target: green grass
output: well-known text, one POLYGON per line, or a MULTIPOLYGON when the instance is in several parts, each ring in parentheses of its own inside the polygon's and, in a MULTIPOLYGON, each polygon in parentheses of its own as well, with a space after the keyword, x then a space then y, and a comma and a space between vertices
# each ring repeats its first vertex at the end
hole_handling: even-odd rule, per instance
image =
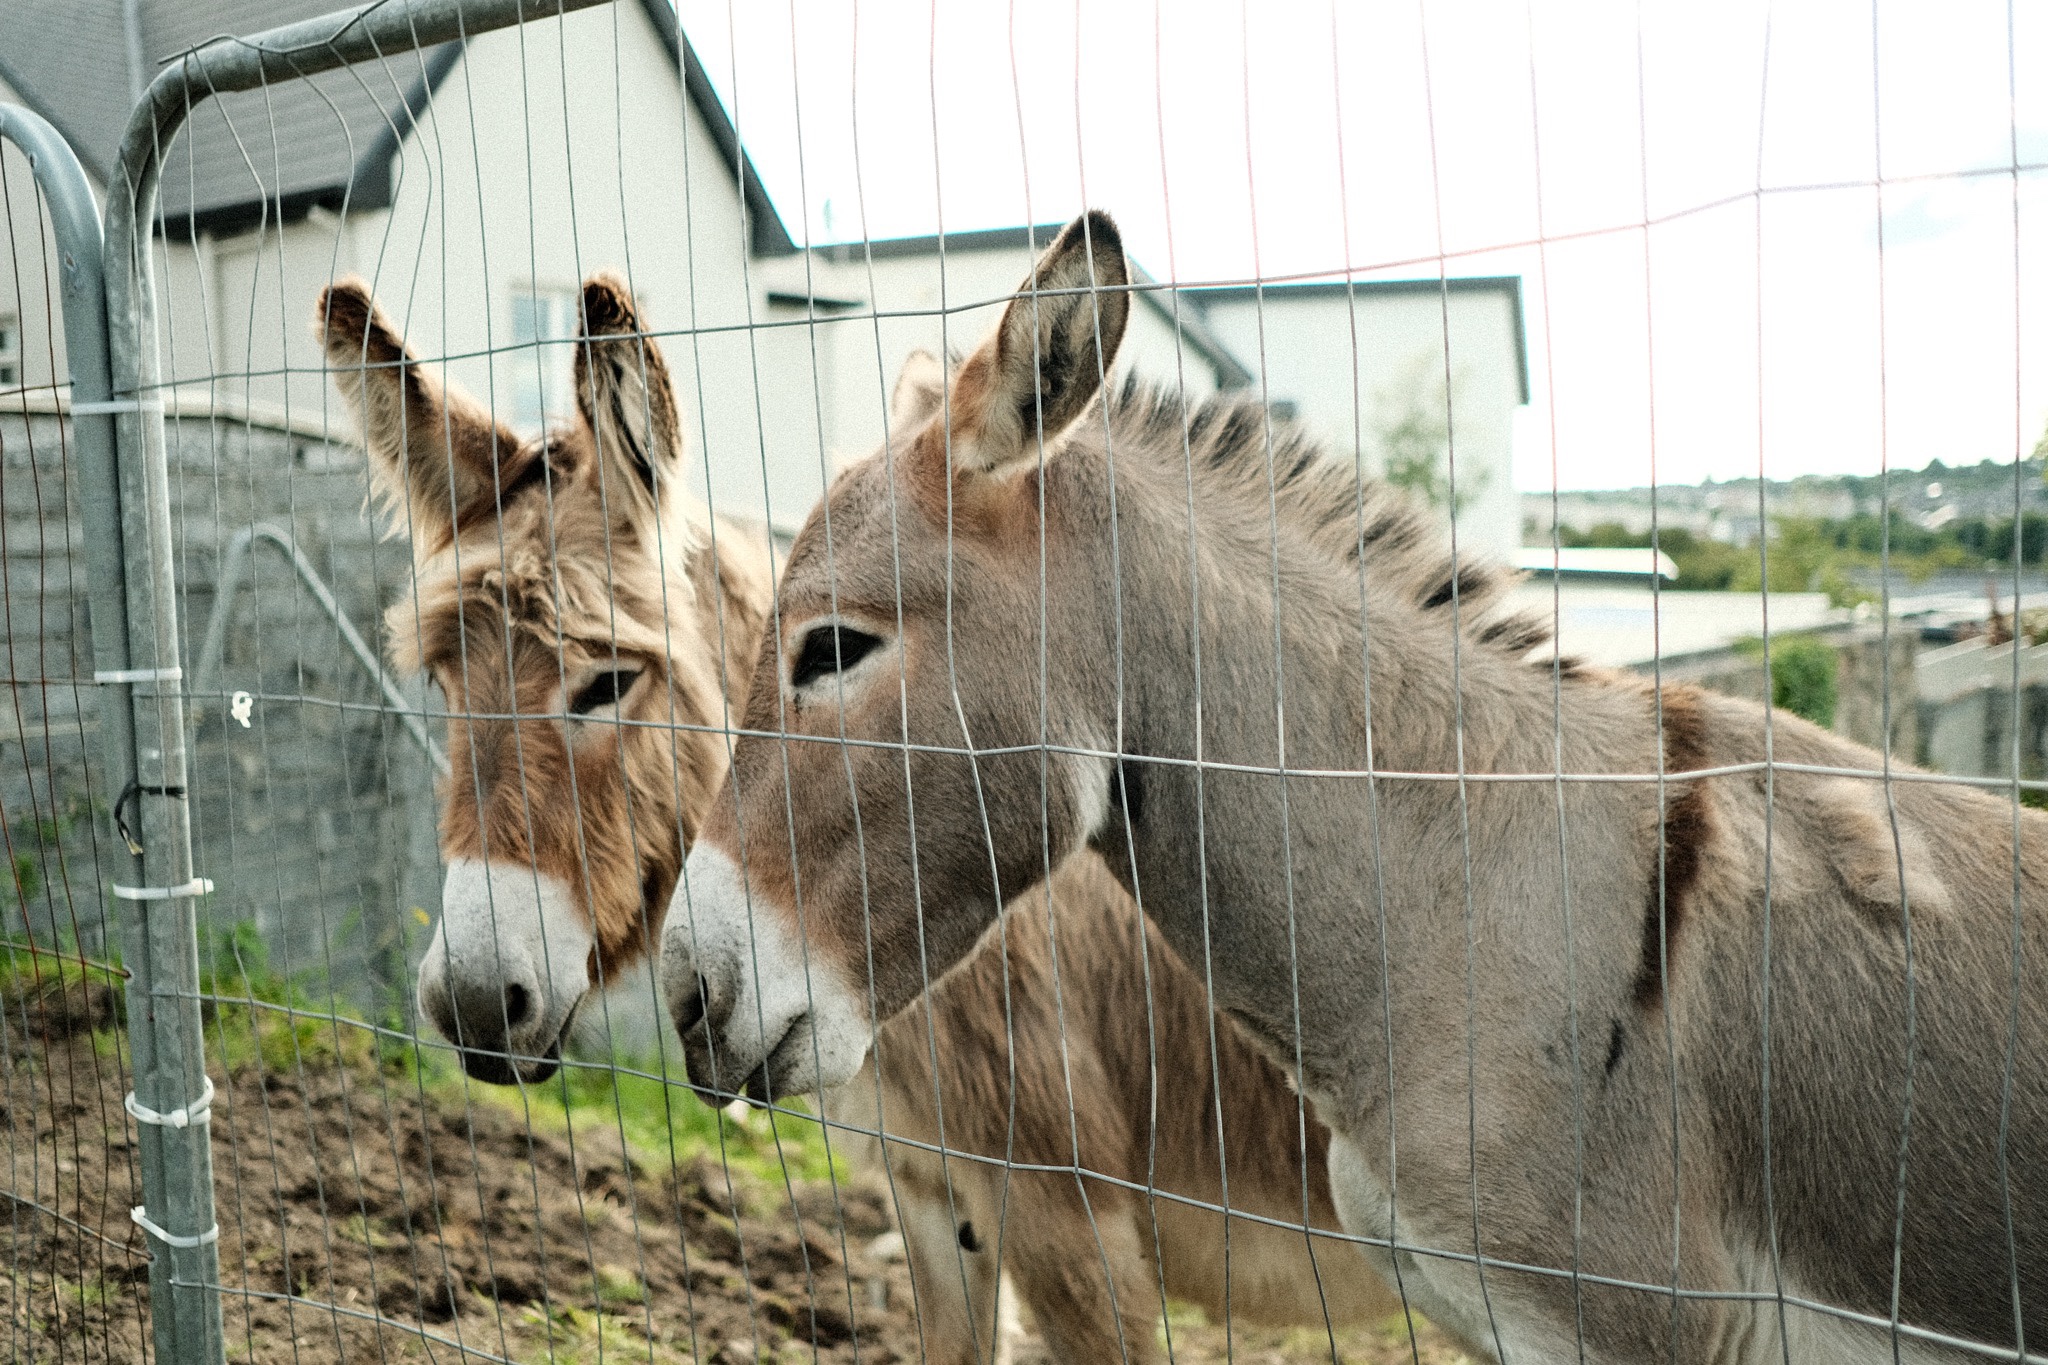
POLYGON ((53 945, 34 943, 19 939, 8 939, 0 948, 0 996, 10 1000, 38 992, 64 989, 86 981, 102 982, 119 987, 127 976, 117 954, 104 959, 85 959, 69 943, 53 945))
MULTIPOLYGON (((216 997, 208 1037, 209 1053, 233 1068, 257 1061, 273 1072, 288 1074, 336 1066, 375 1067, 403 1076, 431 1098, 456 1106, 477 1100, 516 1112, 537 1129, 563 1135, 601 1131, 621 1133, 631 1157, 644 1172, 657 1172, 704 1158, 729 1164, 746 1183, 749 1204, 781 1204, 785 1176, 809 1182, 844 1174, 828 1156, 821 1124, 796 1114, 756 1112, 739 1121, 701 1102, 681 1084, 684 1070, 671 1054, 664 1084, 660 1058, 615 1058, 612 1065, 573 1061, 546 1082, 517 1088, 469 1082, 446 1049, 426 1048, 363 1027, 348 1010, 310 1001, 303 990, 273 972, 255 926, 244 922, 217 934, 202 977, 202 991, 216 997)), ((402 1020, 384 1020, 387 1029, 399 1029, 402 1020)))
MULTIPOLYGON (((637 1167, 650 1174, 703 1159, 731 1166, 750 1207, 777 1207, 786 1200, 785 1180, 815 1181, 845 1174, 845 1168, 828 1153, 822 1125, 800 1113, 754 1111, 739 1120, 698 1100, 683 1084, 683 1069, 671 1052, 664 1084, 660 1058, 618 1058, 615 1065, 571 1062, 547 1082, 513 1089, 469 1082, 444 1048, 417 1047, 394 1034, 403 1021, 386 1018, 384 1033, 367 1026, 371 1021, 275 971, 255 924, 244 922, 203 932, 200 980, 209 1067, 234 1071, 256 1065, 269 1074, 291 1076, 343 1067, 402 1077, 432 1100, 456 1106, 479 1101, 510 1109, 540 1130, 559 1133, 620 1132, 637 1167)), ((119 1051, 123 995, 120 962, 87 962, 67 948, 0 944, 0 997, 8 1000, 101 980, 115 987, 115 1025, 95 1031, 92 1045, 104 1056, 119 1051)))
MULTIPOLYGON (((670 1083, 661 1082, 658 1059, 620 1059, 622 1069, 570 1063, 546 1083, 516 1089, 472 1084, 469 1095, 525 1114, 536 1127, 559 1133, 620 1132, 632 1157, 647 1170, 659 1170, 703 1158, 726 1163, 757 1187, 753 1195, 779 1204, 785 1169, 789 1178, 807 1182, 845 1175, 845 1167, 827 1153, 823 1128, 817 1121, 794 1113, 753 1111, 740 1121, 703 1103, 681 1085, 683 1070, 672 1057, 669 1062, 670 1083)), ((429 1092, 464 1084, 452 1066, 444 1063, 445 1073, 429 1080, 429 1092)))

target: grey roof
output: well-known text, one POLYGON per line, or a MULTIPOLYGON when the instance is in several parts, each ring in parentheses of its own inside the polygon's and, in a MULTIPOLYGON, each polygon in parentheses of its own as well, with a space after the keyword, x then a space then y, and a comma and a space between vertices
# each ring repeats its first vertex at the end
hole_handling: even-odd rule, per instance
MULTIPOLYGON (((383 61, 212 99, 196 108, 186 128, 166 152, 162 185, 162 227, 176 237, 202 230, 223 234, 302 215, 315 205, 333 209, 382 207, 392 199, 392 157, 461 53, 459 43, 395 52, 383 61)), ((107 181, 130 109, 163 60, 225 35, 247 35, 342 8, 335 0, 9 0, 9 21, 0 28, 0 76, 56 126, 103 185, 107 181)), ((743 190, 755 251, 784 255, 795 248, 666 0, 640 1, 683 73, 685 89, 743 190)))
POLYGON ((1137 298, 1176 331, 1181 341, 1207 360, 1215 373, 1218 387, 1225 390, 1249 387, 1254 379, 1253 373, 1215 332, 1194 290, 1159 285, 1141 266, 1131 262, 1136 275, 1137 298), (1190 306, 1176 306, 1179 301, 1190 306))
POLYGON ((62 133, 88 170, 104 185, 134 89, 121 0, 12 0, 8 21, 0 35, 0 77, 62 133))
POLYGON ((1066 224, 1062 221, 1046 224, 973 230, 920 236, 849 241, 818 246, 814 250, 841 263, 869 259, 884 259, 966 252, 1028 248, 1042 250, 1051 244, 1066 224))
MULTIPOLYGON (((829 244, 813 250, 841 264, 866 259, 883 259, 995 250, 1044 249, 1056 239, 1066 225, 1066 222, 829 244)), ((1220 389, 1248 387, 1254 376, 1211 328, 1192 292, 1161 285, 1133 260, 1136 299, 1178 330, 1179 339, 1211 366, 1220 389), (1168 295, 1178 293, 1193 305, 1177 310, 1168 295)))

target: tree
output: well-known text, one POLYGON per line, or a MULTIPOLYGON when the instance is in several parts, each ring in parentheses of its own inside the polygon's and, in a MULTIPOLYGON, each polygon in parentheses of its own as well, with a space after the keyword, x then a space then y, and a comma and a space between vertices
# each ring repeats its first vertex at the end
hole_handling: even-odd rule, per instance
POLYGON ((1375 391, 1374 430, 1387 482, 1437 508, 1461 514, 1488 485, 1492 471, 1467 465, 1459 471, 1454 499, 1450 476, 1451 428, 1466 385, 1464 372, 1454 370, 1448 381, 1438 352, 1426 349, 1415 354, 1392 382, 1375 391))

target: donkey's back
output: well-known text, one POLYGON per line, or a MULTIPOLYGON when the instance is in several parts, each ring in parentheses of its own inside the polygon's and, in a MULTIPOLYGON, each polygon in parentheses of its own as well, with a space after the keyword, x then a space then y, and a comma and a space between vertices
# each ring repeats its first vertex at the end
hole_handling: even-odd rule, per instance
MULTIPOLYGON (((1685 925, 1699 940, 1674 944, 1673 965, 1720 978, 1697 991, 1675 981, 1671 996, 1708 1104, 1703 1106, 1734 1208, 1773 1210, 1787 1291, 1889 1318, 1896 1248, 1897 1310, 1902 1321, 1969 1340, 2015 1344, 2020 1322, 2029 1341, 2048 1339, 2048 976, 2047 816, 1975 788, 1942 783, 1825 776, 1780 769, 1771 774, 1768 897, 1763 876, 1767 811, 1762 781, 1712 781, 1713 835, 1725 855, 1710 861, 1685 925)), ((1772 749, 1781 763, 1879 771, 1881 756, 1776 713, 1772 749)), ((1703 696, 1714 766, 1762 758, 1762 712, 1753 706, 1703 696)), ((1771 1246, 1767 1228, 1747 1228, 1758 1253, 1771 1246)), ((1751 1273, 1770 1277, 1767 1255, 1751 1273)))

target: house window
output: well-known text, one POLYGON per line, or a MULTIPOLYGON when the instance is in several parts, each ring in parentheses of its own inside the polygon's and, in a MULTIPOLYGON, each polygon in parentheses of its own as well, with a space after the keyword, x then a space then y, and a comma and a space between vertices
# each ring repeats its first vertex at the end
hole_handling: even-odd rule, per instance
POLYGON ((17 315, 0 314, 0 390, 13 389, 21 386, 21 331, 17 315))
POLYGON ((574 411, 572 338, 577 334, 577 296, 574 290, 553 289, 527 284, 514 287, 511 299, 511 348, 500 361, 509 373, 512 402, 511 420, 516 427, 529 430, 550 419, 567 417, 574 411))

